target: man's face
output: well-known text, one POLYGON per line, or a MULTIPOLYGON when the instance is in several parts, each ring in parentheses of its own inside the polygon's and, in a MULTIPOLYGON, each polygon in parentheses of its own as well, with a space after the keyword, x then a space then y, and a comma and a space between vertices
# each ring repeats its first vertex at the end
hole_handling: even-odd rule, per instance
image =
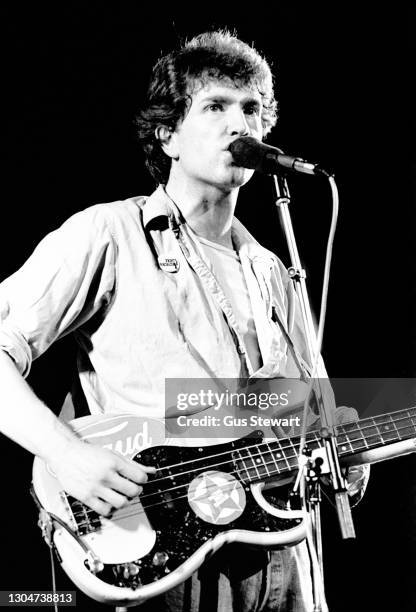
POLYGON ((244 135, 250 135, 260 140, 262 136, 262 124, 261 120, 262 102, 259 92, 252 89, 239 88, 220 82, 212 81, 192 95, 192 102, 187 114, 171 136, 170 152, 173 158, 171 173, 175 171, 182 180, 188 180, 192 183, 211 185, 226 190, 238 187, 248 182, 254 171, 236 166, 228 149, 231 142, 244 135))

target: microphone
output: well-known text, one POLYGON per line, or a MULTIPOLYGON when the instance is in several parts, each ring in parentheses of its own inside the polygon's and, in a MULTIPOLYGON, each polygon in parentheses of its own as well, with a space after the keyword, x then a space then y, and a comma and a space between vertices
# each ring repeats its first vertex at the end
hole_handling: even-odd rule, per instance
POLYGON ((310 163, 300 158, 287 155, 282 152, 279 148, 268 145, 250 136, 244 136, 233 141, 229 147, 231 153, 236 164, 243 167, 253 169, 267 175, 273 175, 278 173, 282 169, 288 169, 305 174, 331 176, 326 171, 317 164, 310 163))

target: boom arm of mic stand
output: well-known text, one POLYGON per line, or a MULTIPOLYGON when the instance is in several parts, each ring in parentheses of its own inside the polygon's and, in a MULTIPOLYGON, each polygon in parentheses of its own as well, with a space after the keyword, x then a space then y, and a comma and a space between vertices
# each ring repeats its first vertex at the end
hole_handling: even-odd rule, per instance
MULTIPOLYGON (((276 205, 279 210, 291 260, 291 266, 289 270, 299 301, 304 328, 309 359, 309 363, 314 364, 317 360, 316 373, 317 377, 323 379, 327 376, 323 363, 318 354, 317 340, 306 285, 306 275, 301 264, 289 211, 290 197, 288 185, 285 177, 281 175, 273 175, 276 194, 276 205)), ((322 429, 321 433, 331 469, 332 481, 335 493, 337 512, 343 538, 354 538, 355 534, 345 480, 340 467, 335 439, 332 433, 332 412, 327 411, 322 395, 319 402, 322 429)))

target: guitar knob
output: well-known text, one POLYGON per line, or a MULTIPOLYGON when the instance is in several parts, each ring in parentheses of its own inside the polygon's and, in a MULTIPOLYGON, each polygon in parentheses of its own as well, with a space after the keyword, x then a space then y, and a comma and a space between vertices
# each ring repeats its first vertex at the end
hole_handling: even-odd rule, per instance
POLYGON ((132 563, 128 563, 124 565, 123 573, 123 577, 126 579, 131 578, 135 576, 139 573, 140 569, 136 564, 132 563))
POLYGON ((164 551, 159 551, 154 554, 152 561, 152 564, 157 567, 164 567, 169 559, 169 555, 164 551))

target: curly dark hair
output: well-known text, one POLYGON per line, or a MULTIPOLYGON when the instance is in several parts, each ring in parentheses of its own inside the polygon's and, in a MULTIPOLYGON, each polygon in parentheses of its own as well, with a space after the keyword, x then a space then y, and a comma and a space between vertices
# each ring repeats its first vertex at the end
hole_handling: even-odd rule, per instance
POLYGON ((198 88, 205 86, 210 81, 230 81, 234 86, 256 88, 262 97, 263 106, 262 114, 263 138, 275 124, 277 119, 277 106, 273 89, 273 79, 269 65, 255 49, 224 30, 201 33, 180 48, 162 57, 155 65, 147 94, 147 105, 139 111, 135 121, 139 139, 145 152, 147 168, 157 183, 167 184, 172 160, 163 151, 159 140, 156 135, 156 128, 162 126, 174 131, 178 124, 185 116, 190 106, 192 93, 198 88))

